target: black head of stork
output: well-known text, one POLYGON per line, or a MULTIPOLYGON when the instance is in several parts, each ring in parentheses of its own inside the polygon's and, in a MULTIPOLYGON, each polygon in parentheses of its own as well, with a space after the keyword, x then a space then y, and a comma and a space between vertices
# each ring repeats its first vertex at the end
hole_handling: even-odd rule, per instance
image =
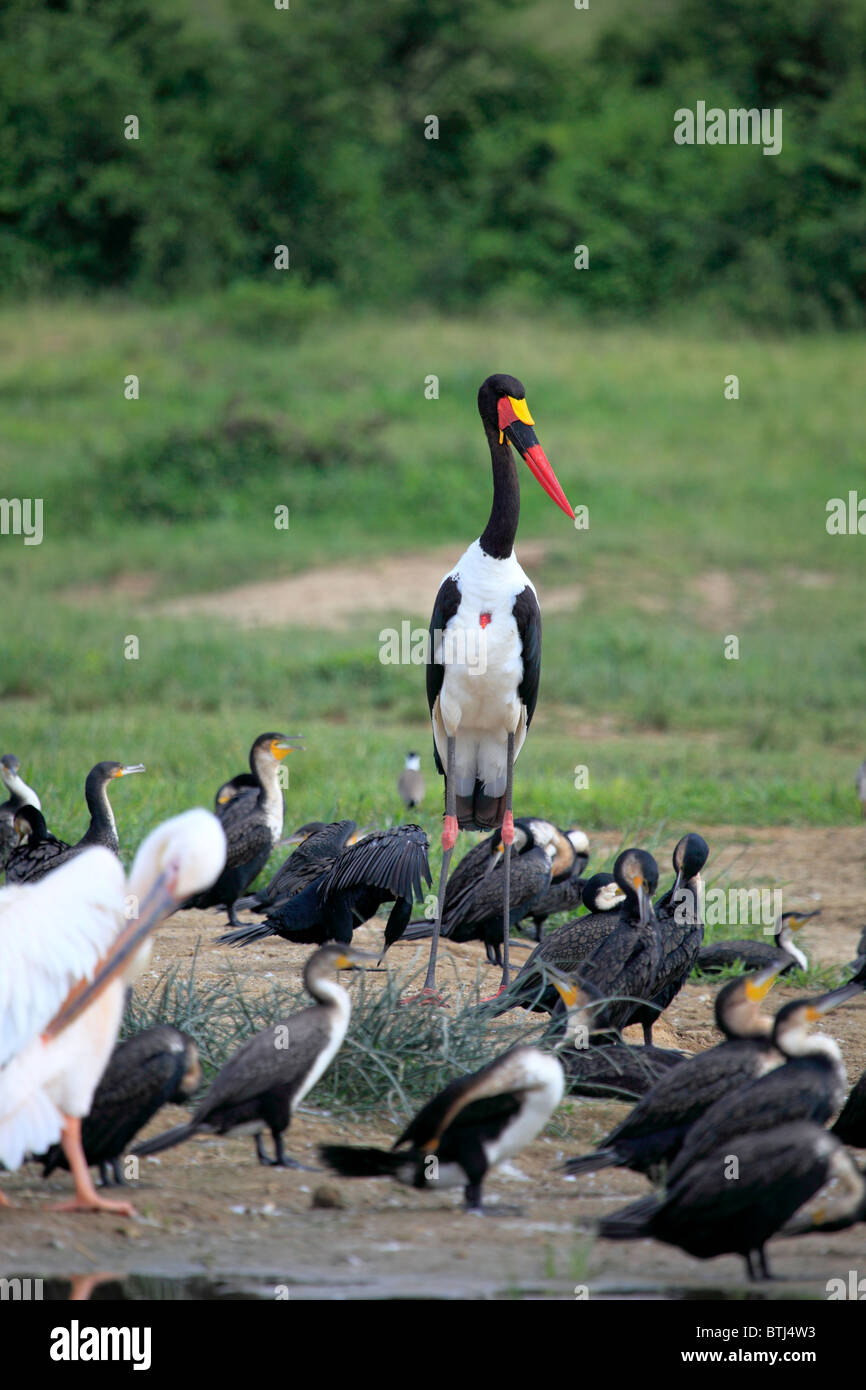
POLYGON ((505 549, 502 543, 490 551, 484 539, 503 542, 508 547, 504 554, 511 553, 519 512, 519 484, 510 445, 515 448, 546 492, 570 518, 574 513, 534 431, 534 421, 527 404, 525 388, 520 380, 508 374, 493 374, 482 383, 478 396, 478 408, 491 451, 494 470, 494 508, 481 545, 488 554, 498 554, 505 549), (488 536, 492 527, 496 533, 488 536))

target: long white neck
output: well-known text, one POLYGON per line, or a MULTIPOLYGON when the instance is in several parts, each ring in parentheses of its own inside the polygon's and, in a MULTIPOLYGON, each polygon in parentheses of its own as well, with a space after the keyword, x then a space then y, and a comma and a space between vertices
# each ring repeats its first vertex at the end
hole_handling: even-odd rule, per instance
POLYGON ((279 779, 279 768, 270 757, 257 758, 257 772, 264 790, 264 808, 269 822, 277 838, 282 834, 284 818, 284 798, 279 779))
POLYGON ((10 773, 4 769, 3 780, 13 797, 17 798, 20 805, 33 805, 38 811, 42 809, 39 797, 23 780, 17 773, 10 773))

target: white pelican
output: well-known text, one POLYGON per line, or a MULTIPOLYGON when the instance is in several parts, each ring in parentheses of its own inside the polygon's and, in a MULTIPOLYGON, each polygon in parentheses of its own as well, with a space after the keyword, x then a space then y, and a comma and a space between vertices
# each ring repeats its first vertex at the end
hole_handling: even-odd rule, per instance
POLYGON ((0 1160, 10 1171, 18 1168, 28 1153, 42 1154, 60 1139, 75 1183, 76 1196, 59 1210, 105 1210, 132 1216, 131 1204, 104 1199, 95 1191, 81 1143, 80 1128, 116 1041, 127 987, 147 961, 150 932, 189 895, 208 886, 221 871, 225 857, 225 837, 217 819, 205 810, 191 810, 159 826, 140 845, 127 883, 119 860, 105 847, 88 848, 37 884, 0 891, 0 1160))

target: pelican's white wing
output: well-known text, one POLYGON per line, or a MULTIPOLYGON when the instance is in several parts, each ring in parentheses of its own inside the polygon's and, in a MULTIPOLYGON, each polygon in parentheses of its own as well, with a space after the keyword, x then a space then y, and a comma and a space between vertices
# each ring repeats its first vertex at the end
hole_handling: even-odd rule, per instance
POLYGON ((47 1026, 76 982, 90 976, 123 924, 125 877, 118 859, 105 848, 93 846, 57 869, 33 886, 21 885, 0 890, 0 1064, 1 1068, 47 1026))

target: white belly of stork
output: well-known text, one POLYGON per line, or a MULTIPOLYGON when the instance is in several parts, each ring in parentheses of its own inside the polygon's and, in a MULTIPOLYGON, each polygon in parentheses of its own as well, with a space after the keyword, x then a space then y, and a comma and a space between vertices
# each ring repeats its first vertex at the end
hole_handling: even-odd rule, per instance
POLYGON ((513 552, 506 561, 486 556, 476 540, 450 573, 460 587, 461 600, 457 612, 447 623, 444 634, 436 634, 436 657, 444 662, 443 682, 433 713, 434 738, 441 760, 447 762, 447 736, 455 736, 456 794, 471 797, 477 779, 482 782, 486 796, 502 796, 506 786, 507 736, 513 732, 515 760, 526 736, 526 710, 519 693, 524 671, 521 639, 513 612, 515 599, 527 587, 536 592, 513 552))

